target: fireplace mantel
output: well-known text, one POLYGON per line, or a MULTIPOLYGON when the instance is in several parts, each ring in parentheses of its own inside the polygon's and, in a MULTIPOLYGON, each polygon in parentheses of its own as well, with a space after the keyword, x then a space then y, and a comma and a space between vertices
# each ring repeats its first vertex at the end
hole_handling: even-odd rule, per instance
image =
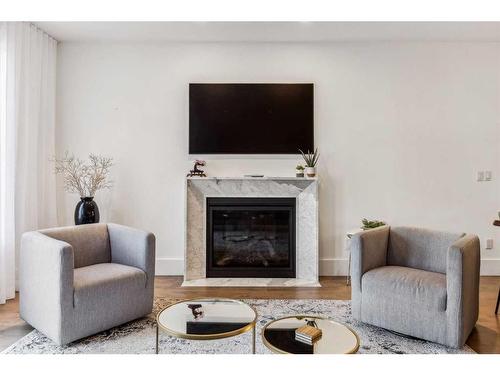
POLYGON ((187 177, 187 180, 205 180, 203 181, 210 180, 250 180, 259 181, 263 180, 278 181, 317 181, 316 177, 312 178, 306 177, 269 177, 271 176, 255 177, 246 176, 238 177, 239 176, 233 177, 213 177, 215 176, 207 177, 202 177, 194 176, 192 177, 187 177))
POLYGON ((186 232, 184 272, 184 286, 319 286, 318 279, 318 262, 319 258, 318 243, 318 179, 287 177, 191 177, 186 179, 186 232), (211 197, 296 197, 296 279, 249 278, 206 278, 206 200, 211 197))

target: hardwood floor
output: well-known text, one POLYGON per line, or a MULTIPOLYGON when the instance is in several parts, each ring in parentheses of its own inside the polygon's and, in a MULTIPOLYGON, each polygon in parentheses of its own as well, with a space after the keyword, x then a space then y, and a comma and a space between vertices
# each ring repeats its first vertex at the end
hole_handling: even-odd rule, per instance
POLYGON ((16 292, 16 298, 9 300, 4 304, 0 305, 0 352, 31 331, 33 328, 24 322, 19 316, 19 298, 16 292))
POLYGON ((500 353, 500 314, 495 315, 495 308, 498 295, 498 289, 500 286, 500 277, 481 277, 480 286, 480 304, 478 321, 466 343, 478 353, 500 353))
MULTIPOLYGON (((248 298, 279 299, 350 299, 350 287, 345 285, 345 277, 321 277, 322 288, 239 288, 197 287, 181 288, 182 278, 177 276, 156 277, 155 284, 155 296, 186 299, 203 296, 207 297, 214 296, 243 299, 248 298)), ((474 330, 466 343, 478 353, 500 353, 500 315, 495 315, 494 311, 500 282, 500 277, 481 277, 480 290, 480 306, 479 319, 474 330)), ((16 299, 8 301, 5 305, 0 305, 0 351, 6 348, 33 329, 18 317, 18 296, 16 299)))

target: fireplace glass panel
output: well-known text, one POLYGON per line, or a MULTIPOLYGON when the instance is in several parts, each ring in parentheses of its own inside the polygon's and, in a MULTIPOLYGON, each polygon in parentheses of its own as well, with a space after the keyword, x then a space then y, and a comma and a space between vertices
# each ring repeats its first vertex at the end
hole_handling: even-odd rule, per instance
POLYGON ((242 267, 287 267, 290 263, 290 243, 289 239, 290 223, 289 212, 284 210, 253 210, 244 209, 240 210, 216 210, 213 214, 213 261, 215 266, 242 267))
POLYGON ((207 276, 225 277, 295 277, 294 263, 295 251, 295 199, 276 198, 272 199, 257 198, 233 199, 228 198, 220 202, 209 202, 208 228, 209 232, 207 246, 207 276))

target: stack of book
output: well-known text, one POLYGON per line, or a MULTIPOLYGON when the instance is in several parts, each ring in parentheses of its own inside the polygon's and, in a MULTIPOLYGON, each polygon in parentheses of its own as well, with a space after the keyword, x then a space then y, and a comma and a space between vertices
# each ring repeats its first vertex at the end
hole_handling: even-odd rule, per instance
POLYGON ((320 339, 322 335, 322 331, 319 329, 315 327, 309 325, 305 325, 301 327, 300 327, 295 330, 295 339, 300 342, 310 345, 313 345, 316 341, 320 339))

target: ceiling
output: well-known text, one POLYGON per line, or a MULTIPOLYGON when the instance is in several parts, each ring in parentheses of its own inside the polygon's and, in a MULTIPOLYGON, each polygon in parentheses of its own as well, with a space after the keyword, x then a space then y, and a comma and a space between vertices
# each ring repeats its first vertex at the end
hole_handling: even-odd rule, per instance
POLYGON ((238 42, 242 41, 255 42, 308 42, 349 41, 500 41, 500 22, 33 22, 38 26, 60 42, 238 42))

